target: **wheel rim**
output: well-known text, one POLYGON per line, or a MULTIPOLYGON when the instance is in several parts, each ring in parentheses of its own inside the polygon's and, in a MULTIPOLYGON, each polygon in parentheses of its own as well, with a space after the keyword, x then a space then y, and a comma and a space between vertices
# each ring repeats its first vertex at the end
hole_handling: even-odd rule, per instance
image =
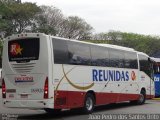
POLYGON ((144 95, 142 93, 140 96, 139 102, 140 101, 141 104, 144 100, 144 95))
POLYGON ((88 111, 92 110, 93 106, 93 101, 89 96, 86 101, 86 107, 88 111))

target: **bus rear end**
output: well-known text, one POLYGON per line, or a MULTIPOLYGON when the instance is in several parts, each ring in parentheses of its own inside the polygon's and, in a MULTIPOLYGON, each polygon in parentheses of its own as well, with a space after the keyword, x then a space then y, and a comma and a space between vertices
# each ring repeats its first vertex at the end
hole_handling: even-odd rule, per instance
POLYGON ((53 79, 51 77, 51 67, 49 67, 49 64, 51 64, 50 47, 50 43, 49 36, 42 34, 33 34, 29 33, 31 34, 24 34, 14 35, 10 37, 9 37, 4 41, 3 54, 3 58, 2 65, 3 69, 2 82, 2 89, 3 105, 7 107, 20 108, 42 109, 43 108, 53 108, 53 94, 49 88, 53 84, 49 80, 53 79))

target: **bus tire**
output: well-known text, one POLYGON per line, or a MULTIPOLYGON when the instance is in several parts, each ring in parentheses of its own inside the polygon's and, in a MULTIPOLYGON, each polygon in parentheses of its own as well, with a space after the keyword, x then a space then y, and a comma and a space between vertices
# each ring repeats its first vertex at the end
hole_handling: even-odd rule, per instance
POLYGON ((140 96, 138 100, 130 101, 131 104, 143 105, 145 103, 146 99, 146 93, 144 89, 142 89, 140 93, 140 96))
POLYGON ((141 90, 140 96, 138 101, 137 99, 137 104, 140 105, 144 104, 146 100, 146 94, 145 90, 141 90))
POLYGON ((61 109, 54 109, 46 108, 44 109, 47 114, 54 114, 52 115, 59 114, 61 111, 61 109))
POLYGON ((94 107, 95 103, 95 100, 93 94, 89 93, 87 93, 85 98, 84 103, 83 111, 85 114, 89 114, 93 112, 94 107))

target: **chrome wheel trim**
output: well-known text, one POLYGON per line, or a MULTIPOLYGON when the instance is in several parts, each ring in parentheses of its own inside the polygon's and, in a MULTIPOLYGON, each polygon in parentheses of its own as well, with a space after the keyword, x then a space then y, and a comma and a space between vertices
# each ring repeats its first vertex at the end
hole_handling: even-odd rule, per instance
POLYGON ((86 107, 88 111, 92 110, 93 106, 93 102, 92 98, 88 97, 86 100, 86 107))

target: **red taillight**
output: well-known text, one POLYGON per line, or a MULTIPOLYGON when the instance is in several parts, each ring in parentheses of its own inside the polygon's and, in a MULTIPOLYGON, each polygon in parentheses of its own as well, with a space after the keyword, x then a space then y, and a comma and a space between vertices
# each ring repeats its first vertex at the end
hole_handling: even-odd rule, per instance
POLYGON ((44 99, 48 99, 48 76, 45 81, 44 90, 44 99))
POLYGON ((2 97, 5 98, 6 98, 6 87, 4 79, 2 79, 2 97))

